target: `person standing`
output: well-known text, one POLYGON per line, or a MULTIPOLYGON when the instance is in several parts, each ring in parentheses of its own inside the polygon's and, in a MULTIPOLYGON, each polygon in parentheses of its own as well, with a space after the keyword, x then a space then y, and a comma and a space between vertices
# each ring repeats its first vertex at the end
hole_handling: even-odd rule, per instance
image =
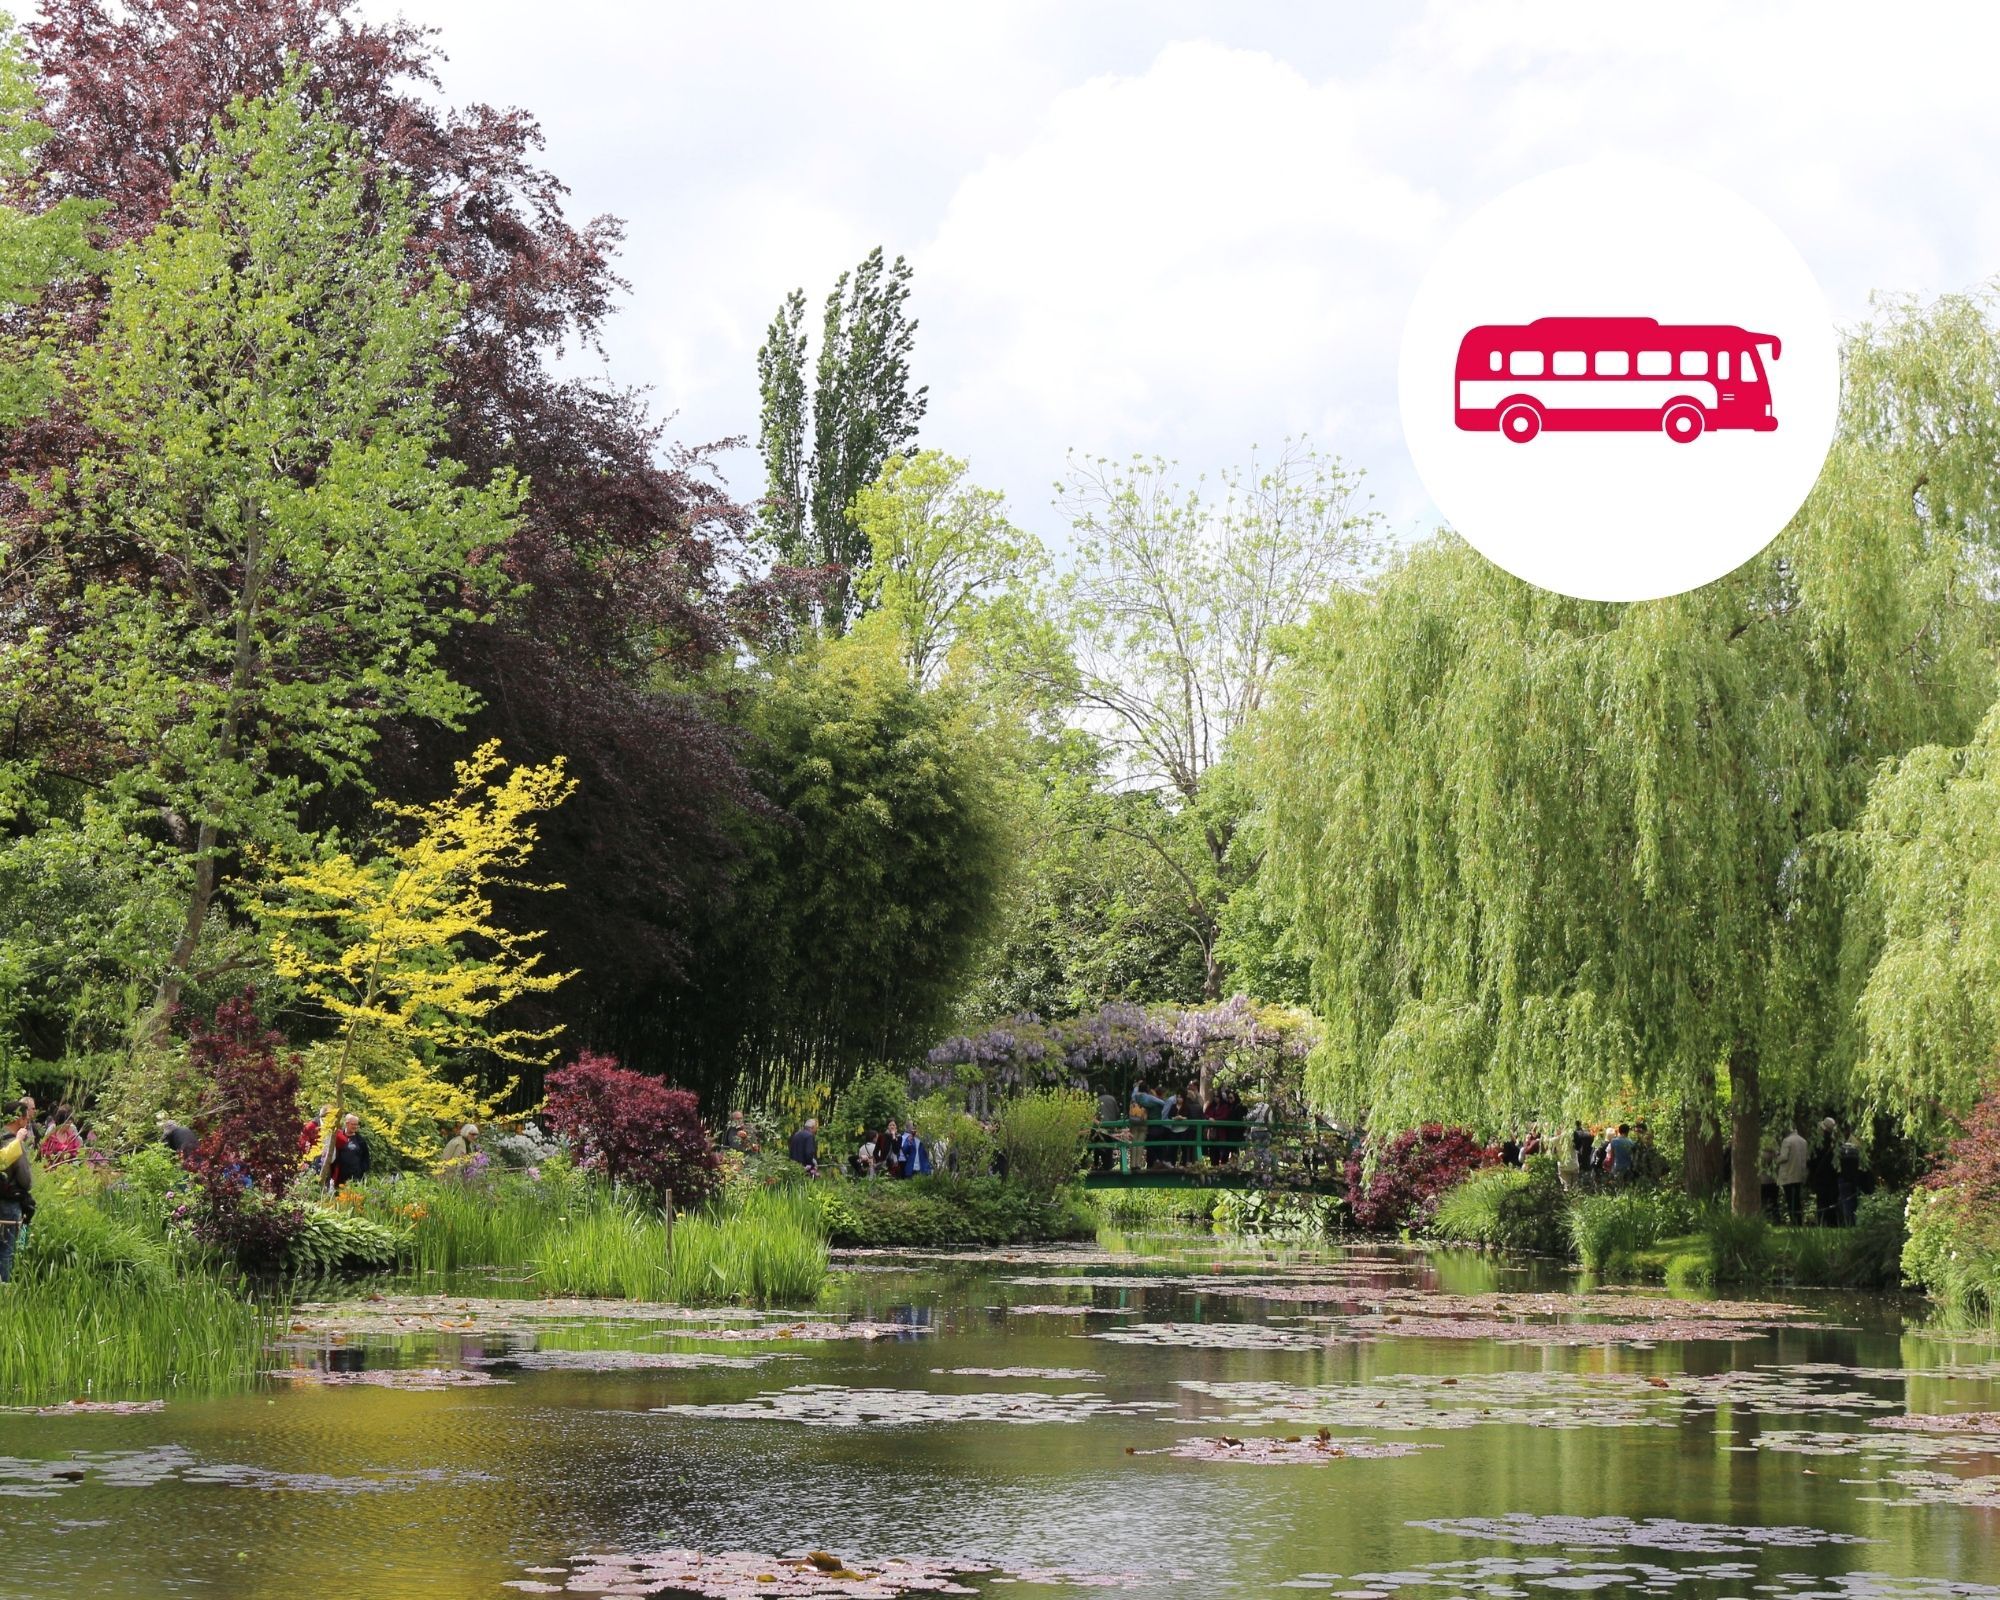
POLYGON ((335 1137, 333 1184, 335 1188, 368 1176, 372 1163, 372 1153, 368 1142, 360 1130, 359 1114, 349 1113, 344 1116, 335 1137))
POLYGON ((1634 1175, 1635 1144, 1631 1138, 1629 1124, 1620 1124, 1608 1144, 1607 1154, 1609 1173, 1614 1182, 1622 1186, 1631 1182, 1634 1175))
POLYGON ((441 1171, 451 1176, 463 1176, 472 1158, 478 1151, 479 1128, 475 1123, 467 1122, 461 1126, 455 1135, 444 1145, 439 1162, 441 1171))
POLYGON ((818 1150, 818 1122, 816 1118, 809 1118, 791 1135, 788 1145, 788 1155, 793 1162, 805 1168, 808 1173, 816 1173, 818 1150))
POLYGON ((5 1130, 0 1132, 0 1284, 10 1280, 16 1255, 33 1214, 32 1175, 30 1133, 33 1115, 32 1101, 21 1101, 14 1108, 14 1114, 5 1130))
POLYGON ((1580 1118, 1576 1123, 1570 1137, 1580 1181, 1587 1180, 1591 1169, 1591 1159, 1594 1139, 1580 1118))
POLYGON ((75 1126, 71 1109, 67 1104, 58 1105, 50 1123, 39 1144, 38 1152, 45 1166, 57 1165, 77 1158, 82 1152, 82 1140, 75 1126))
POLYGON ((200 1137, 190 1128, 174 1119, 162 1117, 160 1128, 160 1137, 163 1144, 183 1159, 197 1147, 200 1137))
POLYGON ((1856 1226, 1858 1205, 1863 1179, 1860 1147, 1851 1134, 1840 1140, 1838 1156, 1838 1203, 1841 1225, 1848 1227, 1856 1226))
POLYGON ((912 1123, 902 1134, 900 1147, 901 1177, 912 1178, 929 1175, 933 1169, 929 1151, 924 1142, 919 1136, 912 1123))
POLYGON ((1803 1195, 1810 1155, 1809 1146, 1795 1124, 1789 1130, 1779 1145, 1775 1177, 1782 1196, 1786 1215, 1792 1225, 1800 1225, 1803 1221, 1803 1195))
POLYGON ((1111 1171, 1113 1166, 1113 1142, 1117 1136, 1117 1124, 1121 1122, 1119 1100, 1107 1090, 1097 1097, 1097 1125, 1091 1141, 1091 1161, 1093 1169, 1099 1171, 1111 1171))
POLYGON ((746 1154, 753 1148, 744 1112, 740 1108, 731 1110, 728 1114, 722 1134, 722 1149, 746 1154))
POLYGON ((889 1118, 876 1141, 877 1156, 875 1167, 877 1175, 893 1178, 901 1176, 901 1139, 897 1119, 889 1118))
POLYGON ((1819 1226, 1828 1227, 1840 1225, 1838 1166, 1839 1146, 1838 1127, 1834 1118, 1828 1115, 1820 1124, 1809 1159, 1807 1183, 1812 1194, 1819 1226))

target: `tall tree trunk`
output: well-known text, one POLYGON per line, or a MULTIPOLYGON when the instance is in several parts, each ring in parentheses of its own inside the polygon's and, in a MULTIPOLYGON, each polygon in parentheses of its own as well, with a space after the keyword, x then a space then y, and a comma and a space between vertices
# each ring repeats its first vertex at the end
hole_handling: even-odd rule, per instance
POLYGON ((203 821, 197 831, 193 881, 183 925, 156 991, 154 1002, 141 1031, 142 1043, 155 1046, 165 1042, 173 1014, 178 1004, 213 901, 218 878, 216 825, 211 821, 203 821))
POLYGON ((1715 1114, 1715 1085, 1713 1073, 1704 1070, 1697 1085, 1684 1101, 1682 1114, 1683 1136, 1683 1187, 1687 1196, 1696 1200, 1705 1200, 1717 1192, 1722 1182, 1727 1136, 1715 1114))
MULTIPOLYGON (((165 1042, 174 1009, 178 1006, 216 891, 219 875, 219 828, 213 817, 202 820, 197 832, 193 881, 185 921, 158 987, 153 1008, 141 1035, 145 1042, 154 1046, 165 1042)), ((257 668, 256 626, 261 604, 261 561, 265 540, 254 528, 245 536, 241 584, 234 604, 233 647, 229 694, 217 739, 215 754, 219 770, 238 760, 240 731, 244 727, 257 668)))
POLYGON ((1740 1041, 1732 1051, 1729 1064, 1731 1095, 1731 1210, 1741 1218, 1760 1214, 1762 1201, 1759 1167, 1762 1138, 1762 1121, 1758 1058, 1753 1046, 1740 1041))
POLYGON ((1703 1200, 1715 1195, 1722 1185, 1725 1152, 1729 1147, 1729 1135, 1707 1112, 1691 1113, 1684 1130, 1683 1163, 1683 1190, 1690 1199, 1703 1200))

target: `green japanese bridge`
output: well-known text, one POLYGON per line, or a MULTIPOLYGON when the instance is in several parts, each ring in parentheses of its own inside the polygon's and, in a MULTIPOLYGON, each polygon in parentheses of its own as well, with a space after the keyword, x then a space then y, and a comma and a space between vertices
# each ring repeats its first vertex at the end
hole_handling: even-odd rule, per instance
POLYGON ((1343 1189, 1351 1139, 1340 1130, 1314 1123, 1171 1119, 1149 1122, 1126 1119, 1099 1123, 1093 1126, 1085 1184, 1090 1188, 1208 1188, 1261 1189, 1325 1193, 1343 1189))

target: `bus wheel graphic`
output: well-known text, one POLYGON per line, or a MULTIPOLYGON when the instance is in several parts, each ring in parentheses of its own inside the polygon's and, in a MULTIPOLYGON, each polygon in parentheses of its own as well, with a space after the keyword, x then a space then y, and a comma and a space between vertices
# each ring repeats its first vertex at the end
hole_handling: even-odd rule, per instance
POLYGON ((1542 429, 1543 419, 1539 407, 1529 401, 1518 401, 1505 406, 1499 415, 1499 430, 1509 441, 1524 444, 1534 439, 1542 429))
POLYGON ((1672 441, 1682 443, 1691 442, 1702 434, 1704 425, 1700 408, 1692 402, 1682 401, 1670 405, 1663 414, 1662 425, 1666 436, 1672 441))

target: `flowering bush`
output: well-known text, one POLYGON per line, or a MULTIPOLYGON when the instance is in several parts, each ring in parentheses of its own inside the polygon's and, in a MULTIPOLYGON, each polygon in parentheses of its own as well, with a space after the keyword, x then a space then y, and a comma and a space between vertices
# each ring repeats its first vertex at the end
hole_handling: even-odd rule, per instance
POLYGON ((1910 1195, 1907 1214, 1907 1234, 1902 1253, 1903 1276, 1937 1297, 1977 1308, 2000 1305, 2000 1085, 1995 1085, 1979 1100, 1933 1170, 1910 1195))
POLYGON ((573 1064, 548 1075, 545 1116, 558 1135, 570 1141, 585 1166, 662 1199, 670 1191, 677 1205, 692 1206, 707 1198, 720 1184, 721 1168, 692 1093, 618 1066, 613 1057, 584 1051, 573 1064))
POLYGON ((1241 996, 1198 1009, 1111 1002, 1092 1012, 1052 1022, 1026 1012, 975 1033, 946 1039, 928 1053, 925 1066, 910 1074, 914 1093, 980 1082, 1006 1091, 1037 1085, 1066 1085, 1125 1094, 1138 1079, 1193 1080, 1207 1068, 1211 1080, 1291 1108, 1299 1102, 1305 1060, 1315 1041, 1315 1027, 1308 1013, 1254 1003, 1241 996))
POLYGON ((1357 1226, 1367 1232, 1389 1232, 1428 1226, 1443 1195, 1483 1162, 1483 1153, 1478 1141, 1466 1130, 1434 1123, 1402 1133, 1372 1152, 1372 1171, 1358 1155, 1349 1159, 1346 1171, 1348 1203, 1357 1226))

